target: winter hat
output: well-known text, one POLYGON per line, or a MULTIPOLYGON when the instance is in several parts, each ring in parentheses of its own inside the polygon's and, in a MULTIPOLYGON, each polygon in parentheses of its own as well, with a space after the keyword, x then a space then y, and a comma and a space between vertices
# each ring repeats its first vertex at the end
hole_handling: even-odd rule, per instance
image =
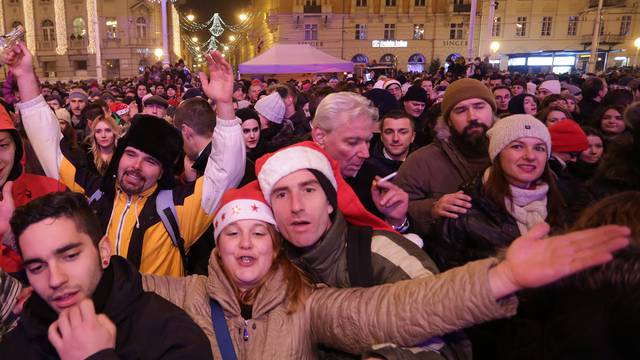
POLYGON ((561 92, 561 85, 559 81, 557 80, 547 80, 543 82, 542 82, 538 88, 539 89, 545 89, 549 91, 554 94, 560 94, 561 92))
POLYGON ((442 114, 444 119, 448 120, 450 113, 454 106, 462 101, 474 98, 479 98, 486 101, 492 108, 495 114, 496 109, 496 105, 494 97, 490 90, 482 83, 476 79, 468 78, 465 78, 455 81, 450 85, 446 89, 442 103, 442 114))
POLYGON ((496 122, 491 129, 486 132, 489 139, 489 159, 493 162, 499 153, 514 140, 525 137, 530 137, 539 139, 545 142, 547 149, 547 158, 550 158, 552 143, 548 128, 542 122, 531 115, 525 114, 518 114, 505 117, 496 122))
POLYGON ((395 109, 399 109, 400 105, 393 95, 389 92, 385 90, 381 89, 373 89, 366 92, 363 96, 368 99, 372 102, 374 106, 378 108, 379 116, 378 118, 380 119, 388 112, 395 109))
POLYGON ((412 85, 414 86, 410 86, 405 94, 402 99, 402 101, 414 101, 421 102, 427 104, 428 102, 428 95, 426 91, 420 86, 412 85))
POLYGON ((81 89, 73 89, 69 94, 68 98, 70 99, 68 100, 76 99, 80 99, 86 102, 88 102, 88 95, 81 89))
POLYGON ((253 181, 240 188, 228 190, 222 197, 219 207, 214 214, 213 224, 214 226, 214 239, 217 239, 221 231, 228 225, 240 220, 260 220, 275 226, 276 222, 270 207, 266 203, 257 181, 253 181))
POLYGON ((120 102, 113 102, 115 103, 111 103, 109 107, 111 112, 117 114, 118 116, 122 116, 130 112, 129 106, 124 103, 120 102))
POLYGON ((536 97, 534 95, 527 93, 523 93, 516 96, 512 97, 510 101, 509 100, 508 109, 509 113, 513 115, 518 114, 525 114, 524 107, 524 101, 526 97, 531 97, 537 103, 536 97))
POLYGON ((532 82, 528 82, 526 85, 526 92, 530 94, 535 95, 537 87, 537 85, 536 84, 532 82))
POLYGON ((189 88, 184 94, 182 98, 182 100, 187 100, 191 98, 198 97, 203 97, 202 95, 202 91, 198 88, 189 88))
POLYGON ((389 88, 390 86, 395 84, 399 86, 400 87, 402 86, 400 82, 398 80, 392 79, 388 79, 390 80, 385 81, 383 85, 383 87, 385 90, 389 88))
POLYGON ((158 187, 161 189, 171 188, 173 185, 173 171, 174 165, 183 147, 183 140, 180 132, 165 120, 152 115, 142 114, 137 114, 132 118, 130 127, 126 134, 119 140, 112 159, 103 179, 102 189, 106 192, 113 185, 112 181, 115 177, 120 160, 126 147, 131 146, 154 157, 162 164, 163 170, 162 176, 158 181, 158 187))
POLYGON ((166 109, 169 105, 167 100, 162 97, 157 95, 154 95, 147 98, 146 95, 143 99, 143 105, 146 106, 153 105, 157 105, 165 108, 166 109))
POLYGON ((337 191, 338 208, 343 214, 348 223, 359 226, 369 226, 375 229, 393 231, 386 223, 366 210, 352 189, 341 176, 337 162, 330 157, 320 146, 310 141, 304 141, 281 149, 276 152, 267 154, 257 159, 255 166, 257 178, 264 196, 268 204, 272 189, 277 182, 284 177, 296 171, 304 169, 313 169, 323 175, 337 191))
POLYGON ((574 121, 569 119, 564 119, 553 124, 548 127, 551 136, 552 148, 554 152, 578 152, 586 150, 588 147, 588 139, 582 128, 574 121))
POLYGON ((69 125, 71 125, 71 117, 69 111, 68 111, 64 108, 60 108, 55 110, 54 111, 58 120, 62 120, 66 122, 69 125))
POLYGON ((283 120, 285 113, 285 105, 282 97, 275 91, 269 95, 263 97, 257 101, 254 107, 257 112, 261 115, 265 117, 269 121, 277 124, 281 124, 283 120))
POLYGON ((571 84, 564 84, 563 83, 562 88, 568 90, 571 95, 576 96, 577 96, 581 95, 582 91, 581 88, 575 85, 571 84))

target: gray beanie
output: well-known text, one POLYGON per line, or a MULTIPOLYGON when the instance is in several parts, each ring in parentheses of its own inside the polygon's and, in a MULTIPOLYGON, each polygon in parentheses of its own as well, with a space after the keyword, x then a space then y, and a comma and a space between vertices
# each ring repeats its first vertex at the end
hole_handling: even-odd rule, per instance
POLYGON ((545 142, 547 149, 547 160, 551 154, 551 136, 546 126, 541 121, 530 115, 526 114, 516 114, 501 119, 494 124, 492 128, 488 130, 487 135, 490 141, 488 150, 490 159, 493 162, 497 155, 507 146, 513 141, 525 137, 530 137, 539 139, 545 142))
POLYGON ((283 121, 285 113, 285 105, 282 97, 275 91, 267 96, 263 97, 257 101, 254 107, 257 112, 261 115, 265 117, 269 121, 280 125, 283 121))

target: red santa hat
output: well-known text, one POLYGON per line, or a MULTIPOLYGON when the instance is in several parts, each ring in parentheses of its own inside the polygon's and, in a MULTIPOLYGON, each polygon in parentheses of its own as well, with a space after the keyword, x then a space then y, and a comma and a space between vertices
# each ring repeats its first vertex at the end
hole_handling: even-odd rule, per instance
POLYGON ((214 238, 217 239, 219 234, 227 225, 240 220, 260 220, 275 226, 276 223, 270 208, 266 203, 257 181, 254 181, 240 188, 229 190, 223 195, 220 206, 214 215, 214 238))
POLYGON ((335 189, 337 193, 338 207, 349 224, 360 226, 368 226, 378 230, 393 231, 391 227, 382 220, 366 210, 352 189, 341 176, 337 162, 330 157, 320 146, 310 141, 305 141, 283 148, 276 152, 267 154, 259 158, 255 165, 257 178, 264 197, 269 204, 270 194, 275 184, 284 177, 296 171, 306 169, 315 169, 324 175, 335 189))

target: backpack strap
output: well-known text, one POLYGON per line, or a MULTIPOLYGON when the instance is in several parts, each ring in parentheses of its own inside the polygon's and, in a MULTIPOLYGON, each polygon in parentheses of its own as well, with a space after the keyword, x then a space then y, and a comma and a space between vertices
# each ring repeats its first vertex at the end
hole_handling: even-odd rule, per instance
POLYGON ((369 287, 375 285, 373 279, 373 271, 371 249, 371 243, 374 230, 370 227, 364 227, 348 225, 347 234, 347 266, 350 282, 352 287, 369 287))
POLYGON ((225 319, 223 310, 219 303, 215 299, 210 298, 211 313, 212 321, 217 343, 223 360, 237 360, 237 358, 230 335, 228 326, 225 319))
POLYGON ((181 236, 177 218, 177 214, 173 198, 173 191, 169 189, 159 191, 159 192, 156 198, 156 210, 165 228, 171 239, 174 246, 179 249, 184 268, 187 264, 186 253, 184 246, 184 241, 181 236))

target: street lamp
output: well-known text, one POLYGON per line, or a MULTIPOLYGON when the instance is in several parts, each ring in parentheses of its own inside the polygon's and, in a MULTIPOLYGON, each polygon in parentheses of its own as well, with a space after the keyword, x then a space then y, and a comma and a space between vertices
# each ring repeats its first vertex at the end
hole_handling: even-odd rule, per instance
POLYGON ((227 46, 225 46, 223 47, 224 51, 228 51, 229 49, 229 47, 227 46))
POLYGON ((247 20, 248 16, 247 14, 243 13, 242 12, 239 16, 240 21, 242 22, 246 20, 247 20))
POLYGON ((494 41, 490 43, 490 49, 494 54, 497 53, 500 47, 500 43, 498 41, 494 41))
POLYGON ((638 52, 640 49, 640 37, 639 37, 634 40, 634 45, 636 48, 636 54, 635 56, 634 67, 638 66, 638 52))
POLYGON ((156 48, 154 51, 154 55, 159 59, 163 57, 164 53, 164 50, 161 48, 156 48))
POLYGON ((190 39, 194 42, 198 42, 198 38, 199 37, 195 36, 190 39))
POLYGON ((186 16, 187 20, 192 21, 194 21, 195 17, 193 14, 189 14, 186 16))
POLYGON ((232 42, 236 40, 236 37, 234 35, 230 35, 229 37, 229 41, 232 42))

